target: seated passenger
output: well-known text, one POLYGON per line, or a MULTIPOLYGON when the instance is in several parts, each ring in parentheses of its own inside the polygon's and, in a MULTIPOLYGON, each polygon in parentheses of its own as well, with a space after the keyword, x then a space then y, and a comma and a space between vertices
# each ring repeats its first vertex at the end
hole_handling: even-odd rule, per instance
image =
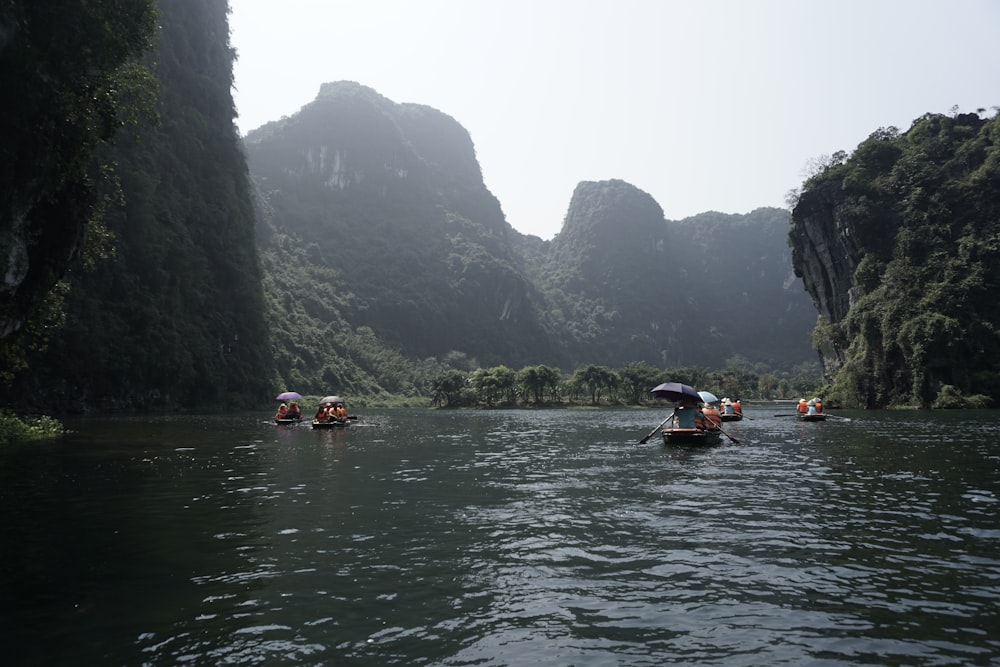
POLYGON ((704 419, 704 427, 708 430, 715 430, 721 427, 721 416, 719 410, 714 406, 709 404, 705 404, 702 410, 702 412, 704 419))

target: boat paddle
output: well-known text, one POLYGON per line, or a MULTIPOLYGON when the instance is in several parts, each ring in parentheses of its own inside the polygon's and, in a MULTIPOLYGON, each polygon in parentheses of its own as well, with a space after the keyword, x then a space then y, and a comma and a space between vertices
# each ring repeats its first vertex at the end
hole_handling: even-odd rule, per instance
POLYGON ((638 444, 646 444, 651 437, 658 431, 659 431, 666 422, 673 418, 675 412, 673 412, 648 434, 640 440, 638 444))
POLYGON ((785 417, 798 416, 799 413, 795 413, 787 414, 789 413, 785 413, 781 414, 775 414, 772 416, 777 417, 785 417))
POLYGON ((715 424, 715 428, 720 432, 724 434, 733 444, 741 444, 740 441, 732 436, 724 430, 722 428, 720 423, 717 423, 713 420, 711 420, 711 423, 715 424))

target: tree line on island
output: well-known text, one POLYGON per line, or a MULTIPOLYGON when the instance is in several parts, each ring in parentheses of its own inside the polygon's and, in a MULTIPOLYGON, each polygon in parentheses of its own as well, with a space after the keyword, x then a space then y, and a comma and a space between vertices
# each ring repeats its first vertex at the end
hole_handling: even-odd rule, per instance
POLYGON ((437 407, 546 407, 572 405, 640 405, 657 403, 649 394, 652 388, 666 381, 679 382, 722 396, 747 400, 769 401, 816 393, 816 378, 808 375, 781 376, 768 372, 757 372, 746 365, 717 370, 693 367, 660 369, 642 362, 634 362, 617 369, 591 364, 578 368, 567 376, 560 369, 542 364, 528 366, 515 370, 503 365, 466 371, 452 369, 441 373, 431 381, 431 401, 437 407))

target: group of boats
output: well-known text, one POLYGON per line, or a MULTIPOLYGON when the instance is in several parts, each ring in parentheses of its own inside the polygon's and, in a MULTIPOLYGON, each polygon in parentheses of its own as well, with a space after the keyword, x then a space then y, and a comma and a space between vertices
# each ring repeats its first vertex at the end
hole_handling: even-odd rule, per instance
MULTIPOLYGON (((352 421, 358 420, 356 416, 347 414, 345 403, 343 399, 335 394, 321 398, 318 402, 317 412, 310 422, 313 429, 337 429, 349 427, 352 421)), ((303 422, 301 408, 298 402, 303 398, 299 393, 292 391, 287 391, 279 394, 274 399, 282 402, 281 403, 274 417, 274 423, 285 425, 296 425, 303 422)))
MULTIPOLYGON (((651 390, 652 396, 674 402, 674 408, 669 416, 639 442, 644 444, 659 431, 666 445, 717 445, 724 436, 736 445, 740 442, 723 428, 722 423, 736 422, 745 419, 740 401, 727 398, 720 399, 710 392, 697 390, 683 383, 670 382, 658 385, 651 390)), ((313 429, 334 429, 347 427, 358 417, 347 414, 344 400, 335 394, 319 399, 317 412, 310 422, 313 429)), ((298 392, 287 391, 277 395, 275 399, 282 402, 273 420, 278 424, 290 425, 301 424, 303 420, 299 403, 302 397, 298 392)), ((793 416, 802 421, 825 421, 828 415, 822 411, 822 405, 819 397, 808 401, 801 399, 795 413, 774 415, 776 417, 793 416)))
MULTIPOLYGON (((721 426, 727 422, 741 421, 744 417, 739 400, 733 401, 728 397, 720 400, 710 392, 697 390, 686 384, 671 382, 659 385, 650 391, 652 395, 674 403, 674 410, 663 422, 642 440, 640 444, 647 442, 658 430, 661 434, 665 445, 716 445, 725 437, 735 444, 740 442, 721 426)), ((828 415, 822 411, 822 405, 819 397, 808 401, 801 399, 795 413, 775 416, 794 416, 803 421, 825 421, 828 415)))

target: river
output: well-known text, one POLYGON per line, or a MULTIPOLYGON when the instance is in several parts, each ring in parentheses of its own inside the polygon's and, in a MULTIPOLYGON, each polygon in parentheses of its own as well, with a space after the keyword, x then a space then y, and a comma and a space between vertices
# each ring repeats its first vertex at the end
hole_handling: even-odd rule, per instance
POLYGON ((69 423, 75 432, 57 441, 6 447, 0 454, 0 653, 6 665, 577 665, 1000 665, 1000 412, 844 412, 823 423, 801 423, 763 406, 747 408, 748 420, 725 425, 731 439, 709 449, 666 448, 659 437, 637 444, 665 415, 652 410, 465 411, 375 410, 342 432, 275 426, 262 415, 97 419, 69 423))

